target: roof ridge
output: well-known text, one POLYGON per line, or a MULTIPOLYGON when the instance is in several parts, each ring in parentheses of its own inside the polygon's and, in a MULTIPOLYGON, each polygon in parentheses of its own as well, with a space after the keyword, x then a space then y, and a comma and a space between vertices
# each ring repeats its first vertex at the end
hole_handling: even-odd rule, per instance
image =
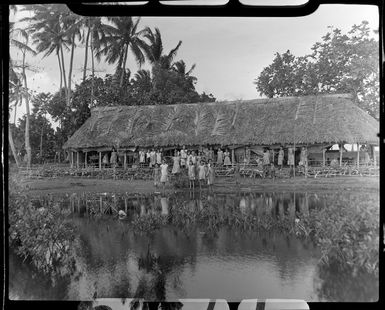
POLYGON ((302 96, 291 96, 271 98, 259 98, 243 100, 236 100, 230 101, 226 100, 211 102, 184 103, 180 103, 165 105, 127 105, 107 106, 103 106, 95 107, 91 108, 91 112, 102 111, 100 112, 108 111, 112 111, 118 109, 132 109, 135 107, 139 107, 154 108, 160 106, 166 106, 171 107, 185 105, 193 106, 204 105, 208 106, 223 105, 250 104, 250 103, 257 104, 278 103, 282 101, 296 99, 301 98, 310 98, 314 97, 317 98, 321 97, 328 98, 341 98, 352 99, 352 95, 348 93, 340 93, 338 94, 322 94, 302 96))

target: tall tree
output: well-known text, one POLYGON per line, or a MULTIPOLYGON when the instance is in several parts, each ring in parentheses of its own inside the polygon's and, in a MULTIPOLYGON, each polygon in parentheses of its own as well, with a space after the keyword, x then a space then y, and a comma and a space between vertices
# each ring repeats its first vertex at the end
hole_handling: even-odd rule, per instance
POLYGON ((176 54, 182 43, 182 41, 179 41, 175 48, 171 49, 168 54, 164 54, 162 37, 159 28, 155 28, 155 31, 152 31, 150 27, 146 27, 144 31, 144 36, 150 43, 146 45, 144 50, 147 58, 152 65, 157 65, 164 69, 171 69, 173 60, 175 58, 176 54))
MULTIPOLYGON (((14 29, 11 34, 10 43, 21 51, 22 55, 22 61, 20 66, 17 66, 21 71, 20 74, 23 85, 25 91, 23 97, 19 97, 24 99, 26 107, 25 142, 25 147, 27 155, 27 168, 30 169, 31 167, 31 151, 29 133, 29 124, 30 126, 29 119, 30 115, 29 98, 27 79, 26 72, 26 68, 29 66, 26 62, 26 54, 31 53, 32 55, 36 55, 36 53, 33 49, 29 47, 29 36, 27 32, 23 29, 14 29)), ((15 65, 14 64, 13 68, 17 67, 15 65)))
POLYGON ((119 79, 119 86, 122 87, 126 70, 127 59, 129 51, 133 54, 139 66, 140 66, 144 63, 145 59, 143 52, 146 46, 146 44, 142 38, 143 30, 138 30, 140 18, 135 19, 131 17, 116 17, 112 18, 109 18, 114 27, 110 28, 109 32, 102 41, 103 46, 98 54, 98 56, 102 54, 106 56, 106 59, 109 64, 113 64, 117 63, 116 72, 119 79))
MULTIPOLYGON (((53 96, 49 93, 39 93, 39 94, 33 97, 32 100, 33 105, 32 112, 32 113, 35 117, 45 121, 45 123, 49 123, 49 122, 46 116, 47 112, 46 108, 49 104, 53 96)), ((43 139, 45 132, 44 133, 45 126, 41 126, 40 130, 40 150, 39 154, 40 154, 39 158, 42 159, 43 157, 43 143, 44 139, 43 139)))
POLYGON ((379 119, 379 56, 378 41, 372 36, 372 32, 368 26, 368 22, 364 21, 359 25, 353 25, 350 31, 344 35, 339 29, 330 27, 330 31, 323 36, 321 42, 316 42, 312 48, 312 53, 303 57, 296 57, 288 51, 281 55, 277 52, 271 64, 264 69, 255 81, 256 87, 260 94, 271 97, 307 95, 321 93, 336 93, 347 92, 352 94, 357 104, 375 118, 379 119))
POLYGON ((65 62, 63 49, 68 51, 71 43, 70 39, 68 37, 65 26, 64 21, 65 16, 69 14, 69 10, 65 5, 59 4, 36 4, 38 5, 26 6, 25 5, 24 10, 33 12, 33 16, 22 19, 21 21, 25 21, 29 23, 28 29, 32 34, 33 42, 36 46, 37 53, 43 53, 43 57, 47 57, 55 51, 57 57, 60 77, 60 85, 59 89, 61 89, 64 81, 65 94, 68 95, 67 90, 67 79, 65 67, 65 62))

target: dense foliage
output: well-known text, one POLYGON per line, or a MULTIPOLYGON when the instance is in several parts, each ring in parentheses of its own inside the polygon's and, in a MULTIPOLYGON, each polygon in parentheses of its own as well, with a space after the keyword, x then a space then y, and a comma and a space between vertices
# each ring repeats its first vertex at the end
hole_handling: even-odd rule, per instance
POLYGON ((45 273, 62 276, 72 273, 75 269, 74 250, 74 233, 73 228, 70 223, 66 220, 69 211, 65 211, 57 204, 53 204, 46 208, 42 207, 38 208, 32 205, 31 198, 26 195, 24 190, 18 186, 16 182, 10 179, 9 188, 9 233, 10 243, 15 249, 17 254, 32 262, 33 265, 45 273))
POLYGON ((345 34, 339 29, 330 27, 330 31, 323 36, 321 42, 317 42, 313 45, 311 54, 301 57, 294 56, 289 50, 282 54, 276 53, 272 63, 263 70, 255 81, 256 87, 260 94, 270 97, 311 95, 321 93, 351 93, 359 106, 375 118, 379 120, 379 48, 378 41, 372 37, 368 22, 364 21, 359 25, 354 25, 349 32, 345 34))

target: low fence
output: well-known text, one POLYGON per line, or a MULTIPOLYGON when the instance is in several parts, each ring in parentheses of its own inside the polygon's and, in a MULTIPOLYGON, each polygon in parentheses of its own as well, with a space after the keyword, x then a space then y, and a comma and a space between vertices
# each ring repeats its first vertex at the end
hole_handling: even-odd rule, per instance
MULTIPOLYGON (((113 168, 101 168, 94 166, 89 166, 86 168, 71 168, 64 164, 57 164, 51 165, 35 166, 30 169, 21 166, 18 170, 19 174, 23 177, 32 179, 51 178, 65 177, 107 179, 134 180, 153 180, 153 168, 146 166, 140 167, 136 166, 125 169, 121 167, 113 168)), ((310 166, 306 169, 300 166, 295 168, 295 176, 318 177, 349 176, 379 176, 379 166, 367 165, 359 167, 346 163, 342 166, 310 166)), ((247 165, 243 164, 239 168, 239 176, 245 178, 263 178, 267 177, 286 178, 294 176, 294 171, 288 167, 279 168, 275 168, 274 174, 270 168, 264 170, 260 165, 254 164, 247 165)), ((234 166, 216 166, 215 171, 216 177, 232 177, 236 176, 236 170, 234 166)), ((171 175, 171 166, 168 171, 171 175)))

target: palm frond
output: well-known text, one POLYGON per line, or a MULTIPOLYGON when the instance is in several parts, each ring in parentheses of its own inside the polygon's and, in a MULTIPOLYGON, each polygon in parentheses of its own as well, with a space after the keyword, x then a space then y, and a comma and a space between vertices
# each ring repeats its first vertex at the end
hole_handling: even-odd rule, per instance
POLYGON ((188 72, 187 71, 185 75, 190 75, 193 70, 195 69, 196 65, 197 64, 193 64, 188 72))
POLYGON ((226 114, 218 110, 215 110, 214 115, 214 119, 215 119, 213 128, 211 132, 211 136, 221 136, 226 134, 228 126, 226 114))
POLYGON ((160 121, 161 125, 160 126, 162 131, 165 132, 169 131, 172 127, 172 126, 179 117, 180 116, 181 108, 179 105, 172 107, 166 112, 168 112, 166 116, 161 118, 163 119, 160 121))
POLYGON ((202 105, 198 106, 197 105, 197 109, 195 111, 195 116, 193 121, 194 129, 195 136, 198 136, 200 132, 207 130, 209 117, 210 116, 206 108, 202 105))
POLYGON ((171 63, 172 61, 176 55, 176 54, 182 43, 182 41, 179 41, 176 47, 169 52, 168 57, 170 61, 171 63))
POLYGON ((30 53, 34 56, 38 55, 36 54, 38 53, 26 44, 22 42, 18 41, 14 39, 11 39, 11 45, 12 45, 16 47, 22 51, 25 51, 30 53))

